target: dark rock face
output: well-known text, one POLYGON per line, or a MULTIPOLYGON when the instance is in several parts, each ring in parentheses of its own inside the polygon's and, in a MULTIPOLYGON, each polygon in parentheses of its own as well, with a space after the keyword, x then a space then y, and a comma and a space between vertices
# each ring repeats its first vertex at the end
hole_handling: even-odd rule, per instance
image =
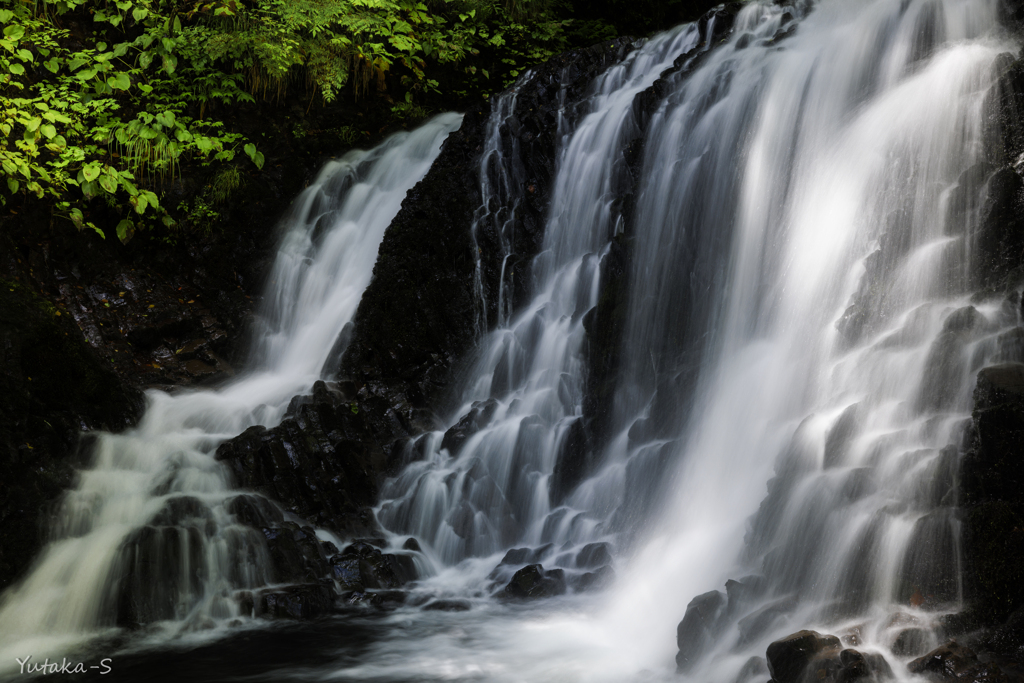
POLYGON ((881 655, 863 653, 853 649, 843 649, 839 639, 832 635, 823 635, 814 631, 804 630, 772 643, 767 650, 767 664, 773 683, 809 683, 813 681, 827 681, 837 683, 850 683, 854 681, 878 681, 891 679, 893 672, 881 655))
POLYGON ((0 462, 0 481, 6 482, 0 491, 0 589, 4 588, 24 570, 40 548, 48 523, 45 517, 49 507, 72 482, 74 469, 86 465, 89 441, 82 439, 81 431, 99 428, 116 431, 133 424, 142 407, 141 395, 129 388, 87 344, 68 313, 30 292, 27 286, 0 279, 0 462))
POLYGON ((379 475, 389 468, 389 454, 378 445, 358 403, 348 401, 340 389, 317 381, 312 396, 299 403, 293 415, 274 428, 253 427, 218 447, 216 457, 228 466, 237 487, 254 490, 280 503, 288 510, 320 527, 351 536, 372 535, 378 531, 368 508, 375 503, 379 475))
POLYGON ((530 600, 550 597, 566 593, 566 583, 563 569, 545 571, 542 565, 534 564, 525 567, 516 572, 509 583, 498 596, 502 598, 516 600, 530 600))
POLYGON ((1024 364, 1007 364, 984 369, 978 374, 972 427, 969 432, 967 450, 962 460, 960 489, 963 519, 964 580, 965 598, 985 625, 995 625, 1024 604, 1024 470, 1021 466, 1021 446, 1024 442, 1024 364))
MULTIPOLYGON (((495 322, 502 260, 501 240, 491 225, 483 225, 475 241, 471 229, 476 211, 481 206, 479 167, 489 111, 485 108, 468 111, 460 130, 449 136, 428 175, 412 189, 385 235, 371 281, 357 311, 351 344, 341 362, 340 375, 352 379, 359 388, 359 399, 376 417, 397 412, 413 432, 434 426, 427 408, 432 408, 453 382, 456 363, 469 352, 478 335, 482 308, 488 321, 495 322), (478 301, 475 286, 478 256, 486 301, 478 301)), ((558 114, 563 105, 570 115, 593 78, 632 49, 631 41, 619 40, 557 56, 525 75, 511 118, 502 129, 502 136, 516 136, 516 158, 503 159, 526 190, 512 247, 516 283, 529 282, 525 269, 541 243, 556 155, 558 114)), ((374 430, 392 439, 406 435, 375 417, 374 430)), ((519 288, 513 302, 521 302, 527 291, 519 288)))
POLYGON ((953 681, 968 681, 972 682, 991 681, 995 683, 1008 683, 1010 679, 1005 675, 999 667, 993 664, 981 662, 973 651, 953 641, 952 641, 911 662, 907 667, 911 673, 922 675, 930 680, 938 682, 953 681))
POLYGON ((767 665, 773 681, 777 683, 798 683, 804 679, 805 674, 812 665, 826 660, 830 657, 838 655, 842 648, 838 638, 831 635, 822 635, 815 631, 803 630, 772 643, 767 649, 767 665))

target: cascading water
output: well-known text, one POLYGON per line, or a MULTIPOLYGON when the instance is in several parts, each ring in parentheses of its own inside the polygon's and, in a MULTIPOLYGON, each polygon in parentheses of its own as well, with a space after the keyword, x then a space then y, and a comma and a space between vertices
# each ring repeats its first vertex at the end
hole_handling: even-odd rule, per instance
POLYGON ((272 426, 282 420, 292 396, 309 391, 333 352, 369 281, 380 241, 410 188, 424 176, 439 152, 443 139, 460 125, 461 116, 446 113, 412 133, 395 135, 370 152, 355 151, 325 166, 316 182, 299 197, 285 223, 283 242, 271 273, 253 367, 246 375, 221 388, 177 393, 149 392, 147 410, 138 427, 123 434, 98 436, 92 468, 81 472, 79 485, 63 499, 49 544, 25 580, 4 595, 0 608, 0 667, 14 666, 15 657, 36 656, 92 637, 115 624, 126 609, 141 610, 140 622, 164 621, 170 633, 210 626, 239 612, 233 592, 269 583, 266 541, 251 529, 237 524, 225 505, 234 494, 226 472, 213 456, 218 443, 255 424, 272 426))
MULTIPOLYGON (((986 173, 986 104, 999 55, 1011 48, 998 29, 997 0, 801 0, 788 7, 757 1, 744 5, 727 40, 718 43, 713 26, 686 26, 652 40, 593 83, 586 116, 565 134, 543 247, 532 268, 533 299, 515 313, 500 293, 497 330, 483 337, 450 431, 424 435, 426 456, 385 485, 377 519, 391 532, 416 535, 438 570, 418 590, 470 598, 463 613, 424 612, 411 605, 372 618, 380 638, 329 666, 292 667, 280 677, 347 680, 646 681, 673 679, 676 626, 690 603, 702 619, 683 619, 678 665, 688 679, 728 683, 763 680, 766 644, 803 627, 841 634, 897 664, 896 640, 911 626, 926 645, 934 643, 937 620, 958 607, 955 462, 975 372, 986 364, 1020 359, 1002 333, 1021 326, 1019 307, 973 293, 974 250, 986 173), (597 438, 583 422, 594 333, 592 313, 610 289, 601 276, 611 253, 626 254, 619 365, 597 438), (612 560, 618 578, 606 592, 509 606, 490 599, 516 569, 534 561, 559 569, 574 593, 596 583, 595 567, 612 560)), ((77 635, 99 625, 100 589, 125 535, 160 512, 167 497, 186 489, 210 510, 220 536, 233 528, 221 509, 226 483, 208 454, 219 439, 280 418, 287 400, 315 380, 351 313, 320 329, 316 315, 271 315, 262 352, 291 383, 257 374, 216 394, 157 395, 139 431, 102 440, 100 465, 110 475, 85 479, 66 506, 68 524, 24 585, 7 596, 0 621, 6 629, 22 609, 37 622, 21 632, 77 635), (160 448, 143 461, 128 458, 148 431, 160 448), (289 357, 300 326, 324 332, 289 357), (139 483, 160 476, 169 486, 155 496, 139 483)), ((512 110, 508 101, 494 108, 479 220, 492 220, 500 235, 514 226, 516 175, 490 176, 501 154, 499 127, 512 110)), ((332 241, 314 234, 295 236, 294 268, 280 266, 273 277, 279 284, 306 279, 332 241)), ((212 568, 200 588, 180 587, 182 618, 218 616, 212 568)), ((433 151, 456 119, 427 134, 433 151)), ((370 257, 355 266, 368 280, 370 257)), ((325 288, 309 297, 326 306, 325 288)), ((261 577, 231 578, 247 586, 261 577)))
POLYGON ((1021 324, 1019 311, 999 298, 972 297, 972 251, 986 177, 986 98, 993 87, 998 56, 1014 47, 1001 39, 994 0, 879 0, 863 3, 825 1, 785 7, 752 3, 740 11, 731 37, 690 68, 667 75, 666 95, 648 123, 635 212, 625 223, 632 261, 622 357, 605 448, 586 454, 593 477, 559 491, 559 469, 587 380, 579 354, 586 337, 581 321, 599 296, 598 263, 614 233, 615 168, 623 152, 626 104, 675 58, 652 44, 619 70, 631 76, 612 85, 614 71, 564 149, 531 304, 486 340, 452 440, 431 434, 433 455, 389 483, 378 517, 386 527, 426 539, 443 563, 462 562, 426 583, 438 590, 489 593, 528 561, 577 571, 580 544, 603 540, 633 553, 616 558, 619 579, 603 600, 570 599, 557 611, 481 606, 446 629, 419 621, 415 644, 401 637, 382 640, 355 666, 341 667, 340 676, 376 681, 400 678, 518 680, 651 680, 670 675, 676 625, 690 600, 701 618, 683 620, 678 667, 690 678, 730 683, 765 678, 764 650, 771 641, 803 627, 835 632, 898 663, 910 632, 920 648, 935 643, 937 624, 959 601, 955 484, 956 458, 978 368, 1017 359, 1002 333, 1021 324), (502 550, 526 544, 488 576, 502 550), (652 73, 641 75, 642 54, 651 56, 652 73), (648 521, 637 543, 637 517, 648 521))
MULTIPOLYGON (((519 543, 561 545, 570 539, 579 542, 600 536, 599 519, 563 506, 552 516, 548 485, 559 452, 581 413, 583 366, 580 349, 585 337, 582 316, 596 304, 599 289, 598 274, 601 255, 616 232, 617 214, 613 205, 624 172, 623 145, 633 126, 632 102, 677 56, 695 46, 700 36, 692 25, 655 39, 598 79, 586 104, 591 113, 583 119, 563 150, 543 250, 534 263, 535 296, 526 309, 486 338, 457 417, 473 411, 474 420, 487 424, 457 449, 434 434, 432 454, 385 487, 378 517, 385 528, 427 540, 441 561, 448 565, 469 556, 485 556, 519 543)), ((498 153, 498 129, 511 108, 498 105, 492 115, 488 136, 493 148, 483 155, 484 197, 510 197, 509 191, 489 192, 489 156, 498 153)))

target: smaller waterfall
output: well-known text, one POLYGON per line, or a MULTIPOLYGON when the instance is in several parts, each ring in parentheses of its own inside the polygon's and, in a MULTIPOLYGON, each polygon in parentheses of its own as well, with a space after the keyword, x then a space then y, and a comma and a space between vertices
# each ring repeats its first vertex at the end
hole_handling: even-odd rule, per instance
POLYGON ((40 654, 81 640, 123 621, 164 622, 170 632, 207 627, 238 614, 236 591, 266 585, 269 580, 266 541, 258 531, 236 523, 229 504, 236 495, 224 468, 212 457, 218 444, 253 425, 274 426, 283 418, 291 397, 309 391, 331 354, 341 351, 336 341, 352 317, 370 278, 383 235, 409 190, 426 174, 446 136, 460 126, 462 116, 446 113, 412 133, 397 134, 369 152, 354 151, 327 166, 293 206, 265 296, 262 325, 251 369, 242 377, 217 390, 147 393, 147 409, 138 427, 120 435, 98 434, 91 468, 80 472, 78 485, 61 501, 49 543, 25 580, 5 593, 0 604, 0 661, 5 668, 26 653, 40 654))

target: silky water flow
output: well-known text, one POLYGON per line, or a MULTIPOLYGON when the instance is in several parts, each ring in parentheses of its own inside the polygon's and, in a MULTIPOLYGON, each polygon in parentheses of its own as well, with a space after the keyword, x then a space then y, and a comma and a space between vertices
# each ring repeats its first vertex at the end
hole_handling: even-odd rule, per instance
MULTIPOLYGON (((1001 296, 976 296, 975 241, 986 177, 987 111, 1001 54, 1016 51, 998 25, 997 0, 801 0, 789 6, 747 2, 724 39, 711 24, 683 26, 644 43, 593 83, 579 122, 565 122, 543 248, 530 269, 532 298, 517 311, 503 290, 494 321, 481 309, 481 339, 450 426, 469 415, 480 429, 457 441, 440 431, 419 436, 418 458, 384 486, 376 517, 391 534, 418 537, 432 570, 414 590, 468 601, 471 609, 453 614, 402 607, 387 614, 345 618, 385 629, 356 656, 340 648, 337 661, 275 671, 276 679, 330 680, 649 681, 676 679, 676 628, 691 603, 712 615, 702 633, 683 632, 678 664, 684 679, 730 683, 764 680, 767 644, 803 627, 857 638, 861 649, 887 657, 897 678, 907 678, 893 643, 908 624, 935 646, 935 624, 960 601, 955 472, 975 375, 984 365, 1022 359, 1012 341, 1021 313, 1001 296), (585 427, 593 315, 610 283, 601 276, 610 257, 623 258, 620 360, 593 423, 585 427), (504 603, 493 598, 517 569, 536 562, 568 588, 564 595, 533 603, 504 603), (659 100, 643 115, 633 104, 660 77, 659 100), (645 144, 641 160, 626 158, 637 139, 645 144)), ((77 638, 104 625, 104 586, 121 542, 160 511, 167 497, 188 491, 209 509, 217 532, 203 545, 204 581, 177 589, 176 626, 233 614, 224 588, 260 585, 259 552, 244 570, 226 564, 227 547, 246 543, 221 506, 229 492, 210 452, 250 424, 275 424, 291 396, 311 386, 355 308, 386 223, 458 118, 450 116, 322 176, 319 189, 304 195, 275 269, 259 370, 217 392, 155 394, 137 431, 101 438, 96 465, 68 497, 53 540, 26 581, 5 596, 0 621, 2 640, 77 638), (342 206, 352 227, 316 237, 314 223, 330 184, 352 185, 342 206), (360 245, 329 269, 348 289, 314 276, 335 238, 360 245), (367 208, 374 200, 392 208, 384 218, 367 208)), ((495 104, 481 167, 482 221, 492 221, 508 249, 521 189, 503 161, 509 137, 499 134, 523 81, 495 104)))

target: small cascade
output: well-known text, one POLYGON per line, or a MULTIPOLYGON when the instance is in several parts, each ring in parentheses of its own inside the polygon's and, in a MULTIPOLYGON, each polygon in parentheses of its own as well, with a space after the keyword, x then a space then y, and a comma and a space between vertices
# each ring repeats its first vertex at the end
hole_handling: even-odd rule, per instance
POLYGON ((213 456, 218 444, 254 425, 273 426, 282 420, 293 396, 309 391, 330 356, 342 352, 341 338, 368 283, 383 234, 410 188, 427 172, 446 136, 460 125, 461 116, 447 113, 413 132, 395 135, 370 152, 356 151, 326 165, 315 182, 298 198, 285 222, 282 244, 269 279, 253 363, 246 375, 218 389, 147 393, 147 409, 138 427, 125 433, 97 435, 91 467, 80 472, 78 486, 67 493, 55 515, 49 543, 24 581, 5 593, 0 604, 0 647, 5 667, 24 651, 36 655, 74 643, 118 625, 163 623, 169 633, 210 628, 238 615, 243 591, 274 583, 266 540, 260 531, 239 522, 245 515, 281 521, 287 516, 270 501, 234 492, 227 471, 213 456))

